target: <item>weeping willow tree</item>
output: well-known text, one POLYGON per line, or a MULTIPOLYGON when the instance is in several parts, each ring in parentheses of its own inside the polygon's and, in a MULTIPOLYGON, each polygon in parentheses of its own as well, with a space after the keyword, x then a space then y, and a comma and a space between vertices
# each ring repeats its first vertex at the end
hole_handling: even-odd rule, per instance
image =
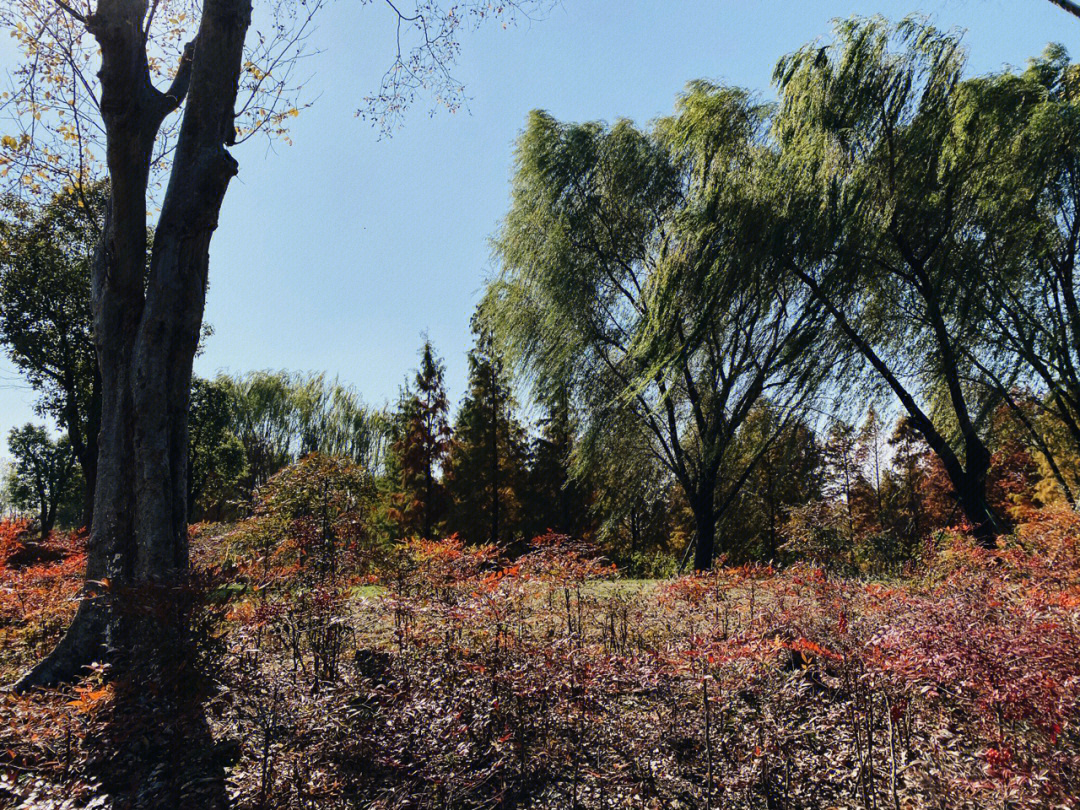
POLYGON ((978 113, 984 140, 994 143, 998 158, 979 178, 983 188, 978 216, 979 232, 993 244, 993 272, 980 272, 979 316, 983 339, 970 354, 988 389, 997 394, 1043 460, 1066 501, 1075 505, 1078 472, 1075 459, 1080 450, 1080 310, 1076 272, 1080 235, 1080 71, 1061 46, 1050 46, 1021 73, 1007 72, 971 80, 964 87, 978 113))
POLYGON ((621 430, 638 432, 656 464, 677 483, 695 516, 695 568, 708 569, 716 549, 716 520, 730 504, 773 436, 764 436, 758 451, 737 465, 731 452, 739 427, 764 397, 787 416, 815 392, 824 365, 806 362, 821 333, 822 319, 805 290, 770 269, 773 262, 760 235, 759 218, 766 215, 749 192, 758 167, 767 111, 742 91, 698 82, 690 85, 673 115, 646 132, 623 120, 610 127, 598 123, 562 124, 543 112, 533 112, 517 147, 512 206, 494 243, 502 270, 488 290, 483 310, 526 378, 540 391, 566 387, 582 414, 583 435, 574 464, 580 472, 624 440, 621 430))
POLYGON ((850 349, 864 363, 870 381, 890 392, 942 463, 952 485, 958 509, 981 541, 991 545, 1005 524, 987 505, 986 482, 991 462, 987 416, 1000 402, 999 390, 987 386, 981 351, 986 326, 981 305, 986 279, 1000 273, 1001 244, 1019 236, 1013 227, 1018 211, 993 220, 982 215, 994 195, 1015 192, 1001 175, 1005 146, 1022 115, 1022 106, 1009 106, 1010 115, 992 114, 993 96, 963 77, 967 57, 957 33, 940 31, 918 17, 893 25, 880 18, 856 18, 837 24, 833 43, 809 45, 780 61, 774 74, 782 96, 773 129, 778 157, 772 192, 777 226, 774 253, 789 276, 798 280, 829 315, 850 349))
POLYGON ((247 464, 249 489, 254 489, 266 483, 272 475, 293 461, 312 452, 351 459, 373 474, 381 469, 389 435, 386 414, 364 404, 355 391, 319 374, 304 375, 281 371, 277 372, 261 371, 236 378, 223 376, 216 383, 229 389, 231 430, 243 443, 247 464))

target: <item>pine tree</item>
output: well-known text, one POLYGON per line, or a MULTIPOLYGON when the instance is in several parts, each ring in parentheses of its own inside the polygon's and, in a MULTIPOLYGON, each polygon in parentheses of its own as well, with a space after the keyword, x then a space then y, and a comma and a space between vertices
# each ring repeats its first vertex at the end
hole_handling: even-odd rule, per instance
POLYGON ((545 403, 546 415, 540 422, 540 433, 532 443, 532 465, 529 472, 528 503, 528 526, 530 534, 540 534, 549 530, 579 538, 590 529, 589 500, 586 485, 571 476, 570 464, 574 443, 575 429, 568 396, 564 389, 560 389, 545 403))
POLYGON ((421 358, 412 389, 407 390, 403 397, 399 417, 400 431, 392 447, 393 467, 398 486, 393 494, 394 513, 403 536, 419 536, 430 539, 440 532, 447 513, 448 501, 441 475, 450 446, 452 435, 448 419, 448 404, 444 382, 444 364, 435 354, 431 342, 426 339, 420 353, 421 358))
POLYGON ((822 464, 821 453, 813 430, 804 420, 795 417, 786 418, 768 403, 761 403, 748 415, 738 435, 737 453, 726 473, 737 474, 739 470, 750 469, 749 475, 731 505, 725 509, 720 528, 728 553, 728 563, 741 562, 747 559, 776 559, 784 540, 783 531, 791 509, 803 506, 820 496, 822 464))
POLYGON ((516 404, 510 389, 504 362, 491 334, 474 320, 474 331, 477 335, 476 346, 469 352, 469 390, 457 416, 449 455, 446 482, 451 498, 451 527, 468 542, 508 543, 517 537, 522 529, 522 504, 528 456, 524 429, 514 415, 516 404))
POLYGON ((862 482, 862 473, 855 458, 856 444, 855 430, 852 425, 842 421, 837 421, 830 430, 822 447, 822 457, 825 473, 823 492, 825 496, 840 504, 846 516, 845 536, 848 542, 853 542, 856 535, 859 523, 856 506, 858 498, 856 494, 862 482))

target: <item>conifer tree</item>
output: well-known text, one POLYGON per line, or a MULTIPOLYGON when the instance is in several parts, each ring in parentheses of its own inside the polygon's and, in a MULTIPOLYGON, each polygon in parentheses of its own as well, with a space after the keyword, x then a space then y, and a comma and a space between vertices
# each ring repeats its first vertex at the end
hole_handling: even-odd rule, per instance
POLYGON ((738 436, 738 452, 731 466, 735 471, 750 468, 751 472, 730 508, 726 510, 721 526, 729 548, 729 563, 751 558, 775 559, 783 542, 782 533, 790 510, 816 499, 821 491, 822 454, 812 427, 804 419, 793 418, 786 419, 767 403, 761 403, 749 416, 738 436))
POLYGON ((505 363, 492 334, 474 319, 473 329, 477 336, 476 344, 468 356, 469 390, 457 416, 449 457, 446 482, 452 501, 451 515, 452 529, 471 542, 511 542, 521 531, 522 503, 528 455, 524 429, 515 416, 516 403, 510 389, 505 363))
POLYGON ((420 536, 432 539, 442 528, 448 505, 441 473, 449 450, 452 435, 448 419, 448 405, 444 382, 444 364, 436 355, 429 340, 425 341, 420 353, 421 359, 414 381, 414 388, 406 391, 401 406, 399 434, 392 448, 393 468, 397 481, 397 489, 393 494, 393 512, 403 536, 420 536))
POLYGON ((571 475, 571 460, 575 442, 575 425, 566 389, 559 389, 550 396, 544 406, 547 413, 539 422, 540 432, 532 443, 532 463, 529 473, 529 532, 535 535, 550 530, 578 538, 589 529, 588 499, 587 484, 571 475))

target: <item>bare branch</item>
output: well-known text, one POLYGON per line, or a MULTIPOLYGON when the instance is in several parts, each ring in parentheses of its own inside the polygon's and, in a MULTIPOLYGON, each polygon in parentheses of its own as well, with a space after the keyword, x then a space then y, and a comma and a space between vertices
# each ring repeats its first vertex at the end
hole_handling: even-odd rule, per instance
POLYGON ((169 88, 163 95, 163 115, 167 115, 178 108, 186 95, 190 82, 192 65, 196 41, 193 40, 186 45, 176 74, 169 88))
POLYGON ((87 22, 86 16, 77 11, 69 5, 63 0, 54 0, 60 8, 75 19, 84 24, 87 22))

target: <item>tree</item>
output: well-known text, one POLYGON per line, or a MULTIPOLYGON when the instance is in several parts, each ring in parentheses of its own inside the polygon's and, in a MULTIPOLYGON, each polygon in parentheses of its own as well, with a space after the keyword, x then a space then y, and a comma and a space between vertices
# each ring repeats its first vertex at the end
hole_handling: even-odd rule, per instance
POLYGON ((321 582, 335 580, 339 572, 339 557, 346 546, 359 544, 367 540, 367 512, 374 491, 370 475, 347 458, 333 457, 314 452, 305 456, 273 476, 260 490, 254 521, 258 538, 278 552, 286 550, 299 562, 304 572, 321 582))
POLYGON ((31 386, 40 393, 39 412, 53 416, 64 429, 85 481, 82 523, 88 527, 92 521, 101 410, 101 387, 94 347, 90 293, 91 264, 109 191, 102 183, 86 189, 85 197, 59 193, 41 207, 8 196, 5 205, 6 217, 0 221, 0 337, 12 362, 25 374, 31 386))
POLYGON ((893 483, 893 505, 892 527, 897 536, 913 543, 923 540, 930 531, 947 526, 956 512, 955 500, 950 504, 937 484, 940 479, 940 465, 921 434, 913 425, 909 418, 902 417, 897 423, 888 441, 892 451, 893 483))
POLYGON ((1010 409, 1070 503, 1076 502, 1058 444, 1050 439, 1057 423, 1072 437, 1072 455, 1080 446, 1080 378, 1077 371, 1080 324, 1075 268, 1080 230, 1077 213, 1080 200, 1080 142, 1076 137, 1080 108, 1077 103, 1080 73, 1060 46, 1051 46, 1020 75, 1008 72, 969 83, 981 102, 981 117, 1003 143, 1002 158, 984 176, 985 200, 979 211, 979 229, 993 239, 997 261, 992 272, 983 273, 977 310, 984 338, 970 354, 987 389, 1010 409))
POLYGON ((230 429, 243 445, 247 468, 240 487, 249 494, 263 485, 277 472, 308 453, 319 452, 325 455, 348 457, 368 470, 378 471, 382 463, 387 434, 384 414, 364 405, 356 392, 335 382, 328 382, 322 374, 305 375, 286 372, 259 371, 239 378, 220 376, 214 385, 227 389, 230 412, 230 429))
MULTIPOLYGON (((50 0, 4 0, 0 18, 24 53, 7 105, 22 133, 0 137, 0 155, 5 173, 26 195, 68 189, 79 196, 100 174, 102 155, 110 194, 91 271, 94 340, 101 385, 101 414, 93 523, 88 544, 85 593, 69 629, 54 650, 17 683, 20 690, 76 678, 90 662, 107 657, 116 667, 158 685, 127 701, 130 716, 149 726, 141 738, 153 749, 131 760, 140 772, 127 775, 123 784, 141 784, 159 763, 179 775, 161 784, 157 805, 223 806, 225 798, 221 772, 195 779, 212 797, 184 796, 192 779, 175 764, 178 751, 207 761, 205 719, 178 720, 177 704, 191 679, 182 677, 187 622, 182 592, 188 584, 188 420, 193 359, 198 344, 207 290, 210 244, 229 183, 239 167, 229 148, 259 132, 280 135, 297 108, 291 74, 311 18, 321 4, 280 3, 267 10, 277 18, 245 49, 252 17, 252 0, 207 0, 196 7, 182 0, 83 0, 53 4, 50 0), (147 214, 158 187, 163 188, 147 267, 147 214), (156 714, 168 727, 154 726, 156 714)), ((417 3, 415 16, 395 11, 402 26, 417 33, 418 47, 402 52, 400 37, 394 66, 369 108, 393 122, 417 91, 430 90, 454 103, 462 94, 448 67, 459 49, 455 33, 464 20, 490 15, 485 2, 443 9, 438 3, 417 3)), ((511 13, 519 5, 510 2, 490 11, 511 13)))
POLYGON ((980 341, 978 318, 967 317, 975 309, 977 282, 993 265, 994 239, 978 227, 985 173, 999 157, 1000 132, 991 136, 979 126, 978 94, 968 92, 961 78, 966 60, 958 37, 912 18, 892 27, 879 17, 838 23, 834 44, 808 46, 780 61, 774 74, 782 99, 774 129, 781 152, 778 209, 785 212, 784 232, 777 237, 786 271, 799 280, 830 315, 849 346, 900 403, 942 463, 961 509, 981 542, 991 545, 1004 524, 987 503, 986 483, 991 457, 984 435, 986 413, 994 406, 971 381, 979 375, 966 349, 980 341))
POLYGON ((226 379, 206 380, 195 377, 192 382, 189 428, 188 511, 192 517, 211 516, 219 520, 226 508, 228 501, 240 494, 240 483, 246 474, 247 467, 243 444, 232 430, 236 406, 233 396, 234 389, 226 379))
POLYGON ((765 401, 757 406, 739 431, 733 463, 740 468, 751 465, 749 459, 741 458, 741 453, 754 454, 764 445, 766 450, 752 467, 752 471, 723 520, 725 535, 734 539, 729 545, 732 558, 776 560, 783 539, 782 534, 790 511, 821 496, 821 453, 812 427, 801 419, 792 419, 782 429, 777 422, 781 417, 765 401))
POLYGON ((475 317, 473 322, 476 344, 468 355, 469 389, 456 417, 446 468, 445 482, 451 501, 449 527, 469 542, 508 543, 516 539, 521 526, 523 493, 527 459, 525 432, 513 414, 516 404, 509 388, 509 381, 504 360, 491 332, 475 317))
POLYGON ((226 378, 223 382, 232 388, 232 399, 234 403, 233 430, 244 445, 248 474, 244 483, 249 492, 263 485, 276 473, 291 461, 293 440, 291 395, 292 381, 287 373, 254 372, 241 379, 226 378))
POLYGON ((860 488, 862 472, 857 463, 856 456, 856 441, 853 426, 839 419, 830 428, 825 437, 822 447, 823 477, 822 494, 840 505, 846 518, 846 539, 852 543, 856 535, 856 491, 860 488))
POLYGON ((75 458, 66 436, 54 442, 43 427, 27 424, 20 428, 13 428, 9 435, 8 446, 14 460, 14 475, 11 484, 11 492, 13 504, 30 506, 37 511, 40 536, 43 541, 47 539, 55 525, 57 513, 72 481, 75 458))
MULTIPOLYGON (((167 590, 185 583, 187 570, 187 421, 192 362, 200 334, 208 268, 208 248, 226 188, 238 165, 225 148, 236 141, 234 110, 242 74, 244 44, 251 15, 250 0, 213 0, 204 4, 195 39, 183 50, 172 83, 165 91, 156 88, 149 47, 157 6, 136 0, 102 0, 93 7, 63 6, 53 27, 36 32, 41 52, 64 52, 59 42, 82 42, 85 33, 100 47, 96 112, 102 125, 110 195, 92 268, 94 334, 102 394, 95 509, 87 562, 87 582, 111 581, 167 590), (172 171, 156 225, 149 269, 146 262, 148 190, 162 123, 183 105, 185 109, 172 151, 172 171)), ((55 650, 19 683, 22 689, 72 677, 101 654, 107 626, 113 642, 140 662, 167 661, 184 619, 167 611, 130 619, 111 609, 107 596, 87 593, 69 630, 55 650)), ((7 13, 33 20, 40 10, 17 2, 7 13)), ((26 74, 30 90, 49 77, 26 74)), ((82 69, 69 58, 55 67, 82 69)), ((80 175, 74 188, 84 187, 88 178, 80 175)))
POLYGON ((526 511, 529 523, 529 533, 535 536, 551 531, 573 537, 580 537, 590 529, 588 482, 585 476, 575 476, 572 467, 576 444, 576 429, 571 412, 568 393, 563 388, 547 394, 542 406, 546 412, 539 422, 540 433, 532 442, 531 459, 526 490, 526 511))
POLYGON ((717 517, 730 505, 764 446, 748 456, 750 466, 737 469, 726 463, 739 428, 764 395, 786 418, 798 402, 813 395, 818 367, 801 362, 820 331, 817 314, 799 287, 782 282, 760 240, 750 178, 757 173, 765 109, 752 103, 744 91, 692 83, 673 116, 646 133, 623 120, 608 128, 599 124, 563 125, 541 112, 533 112, 518 144, 512 206, 495 244, 503 269, 488 291, 486 309, 504 342, 537 391, 568 387, 582 404, 586 451, 614 438, 612 425, 644 432, 656 459, 678 483, 695 516, 695 567, 709 569, 714 552, 717 517))
POLYGON ((400 416, 402 423, 400 435, 391 448, 398 485, 393 495, 397 521, 403 536, 419 536, 426 539, 435 539, 435 532, 441 530, 448 506, 445 488, 441 480, 442 469, 451 445, 451 431, 448 419, 448 404, 443 380, 445 367, 435 354, 430 341, 425 340, 421 353, 420 366, 415 375, 414 388, 408 390, 403 397, 400 416))

